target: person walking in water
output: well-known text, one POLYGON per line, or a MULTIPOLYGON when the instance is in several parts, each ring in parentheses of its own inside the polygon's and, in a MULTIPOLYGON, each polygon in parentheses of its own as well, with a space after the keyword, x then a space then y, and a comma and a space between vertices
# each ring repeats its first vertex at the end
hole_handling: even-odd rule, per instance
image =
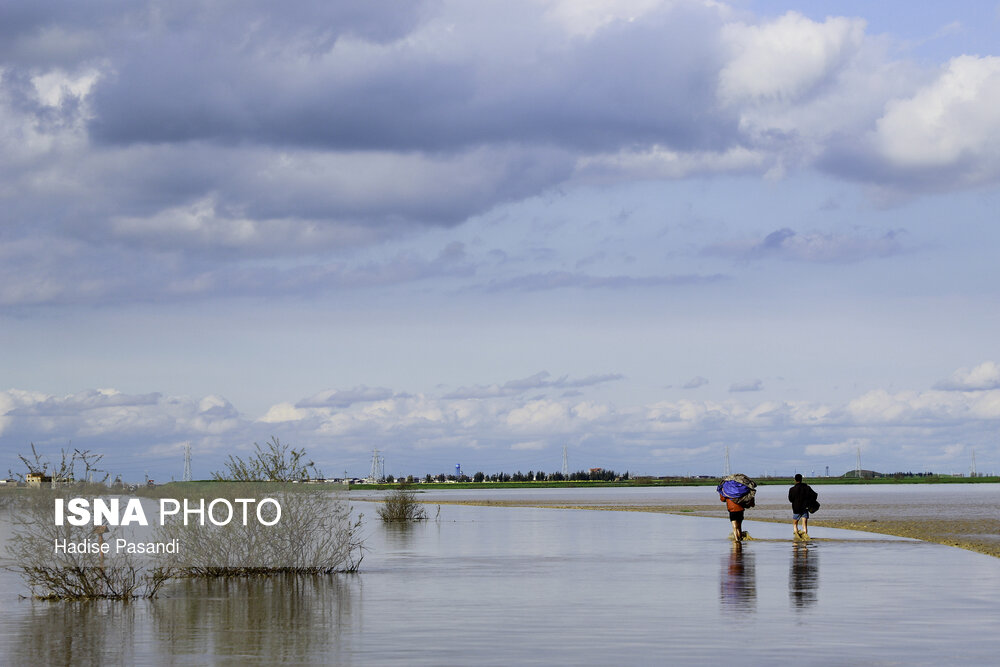
POLYGON ((737 545, 748 535, 742 531, 742 525, 745 509, 756 506, 754 499, 756 483, 744 474, 739 473, 725 477, 717 487, 717 492, 721 501, 726 503, 732 525, 734 539, 737 545))
POLYGON ((796 538, 808 539, 808 519, 810 515, 809 508, 816 502, 818 495, 808 484, 804 483, 801 473, 794 476, 795 484, 788 490, 788 500, 792 504, 793 522, 793 530, 796 538), (802 531, 799 530, 799 523, 800 519, 802 523, 802 531))
POLYGON ((745 513, 745 508, 738 504, 734 499, 726 497, 720 493, 720 501, 725 502, 729 513, 729 518, 731 522, 735 542, 738 544, 742 542, 743 533, 742 530, 742 524, 745 513))

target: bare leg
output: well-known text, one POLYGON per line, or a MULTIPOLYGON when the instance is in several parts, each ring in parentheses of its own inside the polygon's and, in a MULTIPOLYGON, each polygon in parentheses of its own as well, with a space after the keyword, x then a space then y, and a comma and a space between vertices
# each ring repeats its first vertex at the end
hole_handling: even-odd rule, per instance
POLYGON ((735 520, 731 521, 733 529, 734 539, 738 544, 741 540, 741 528, 740 524, 735 520))
POLYGON ((803 535, 808 535, 808 518, 809 517, 806 516, 802 517, 803 527, 803 535))

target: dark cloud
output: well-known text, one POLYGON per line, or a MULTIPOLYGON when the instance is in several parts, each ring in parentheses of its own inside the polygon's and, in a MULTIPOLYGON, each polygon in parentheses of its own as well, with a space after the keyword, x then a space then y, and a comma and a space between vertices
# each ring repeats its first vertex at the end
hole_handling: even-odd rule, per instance
POLYGON ((476 38, 503 27, 491 20, 494 12, 512 10, 489 4, 459 18, 451 32, 436 31, 435 23, 398 20, 399 29, 388 34, 428 32, 420 38, 381 44, 386 35, 365 32, 369 16, 394 16, 398 9, 375 4, 361 16, 327 16, 323 3, 306 3, 311 12, 294 12, 288 17, 277 5, 255 3, 203 11, 150 25, 141 39, 125 40, 124 47, 108 54, 114 71, 100 81, 93 95, 92 137, 111 144, 191 142, 252 143, 343 150, 449 151, 489 143, 551 144, 587 150, 613 150, 640 142, 684 148, 725 148, 737 135, 736 117, 715 110, 715 75, 723 64, 717 12, 686 5, 652 14, 640 22, 613 24, 590 39, 571 39, 554 28, 542 30, 538 4, 518 5, 528 29, 508 34, 511 56, 501 58, 488 48, 469 48, 476 38), (346 30, 357 39, 339 39, 346 30), (463 57, 441 57, 450 50, 463 57))
POLYGON ((516 396, 541 389, 564 389, 573 390, 624 379, 624 375, 616 374, 609 374, 593 375, 577 379, 571 379, 566 375, 553 379, 548 371, 542 371, 529 377, 512 380, 500 385, 481 385, 470 387, 463 387, 442 397, 448 399, 478 399, 516 396))
POLYGON ((729 392, 733 393, 746 392, 754 392, 763 390, 763 381, 757 379, 734 383, 729 387, 729 392))
MULTIPOLYGON (((877 118, 867 117, 816 135, 802 120, 814 102, 830 115, 848 95, 850 57, 865 39, 860 27, 836 58, 812 53, 814 78, 740 76, 737 95, 720 96, 720 77, 734 59, 733 15, 705 3, 670 3, 580 32, 559 23, 550 6, 531 1, 483 2, 465 7, 436 1, 300 2, 286 7, 266 0, 95 2, 10 0, 0 8, 0 179, 0 231, 4 245, 0 304, 96 303, 237 294, 278 294, 398 283, 438 276, 472 276, 475 262, 402 253, 390 260, 344 261, 343 254, 430 228, 453 227, 511 202, 520 202, 587 179, 682 178, 693 173, 748 172, 816 162, 831 174, 900 187, 940 180, 946 190, 992 159, 989 141, 972 158, 958 158, 916 180, 921 167, 890 162, 866 133, 877 118), (772 98, 759 92, 771 79, 807 93, 772 98)), ((765 237, 718 244, 705 252, 740 259, 778 258, 822 262, 852 262, 902 251, 897 231, 876 237, 778 230, 765 237)), ((699 284, 726 280, 723 275, 595 275, 577 271, 538 269, 480 278, 484 290, 618 289, 699 284)), ((880 97, 859 84, 865 109, 886 109, 888 98, 905 94, 902 83, 880 97)), ((803 18, 790 28, 826 29, 803 18)), ((888 129, 908 127, 909 111, 888 129)), ((985 62, 961 62, 958 74, 985 62)), ((985 84, 976 99, 991 99, 985 84)))
POLYGON ((684 384, 681 388, 688 389, 694 389, 705 385, 709 383, 709 380, 701 376, 698 376, 691 379, 684 384))
POLYGON ((880 236, 872 236, 865 232, 859 231, 853 235, 814 232, 801 234, 790 228, 781 228, 768 234, 762 239, 746 239, 715 244, 704 249, 703 254, 745 260, 776 259, 828 263, 850 263, 900 254, 904 249, 902 238, 905 232, 891 229, 880 236))
POLYGON ((386 400, 398 397, 405 397, 405 394, 398 394, 388 388, 359 386, 352 389, 344 390, 331 390, 320 393, 296 403, 296 408, 346 408, 357 403, 366 403, 386 400))

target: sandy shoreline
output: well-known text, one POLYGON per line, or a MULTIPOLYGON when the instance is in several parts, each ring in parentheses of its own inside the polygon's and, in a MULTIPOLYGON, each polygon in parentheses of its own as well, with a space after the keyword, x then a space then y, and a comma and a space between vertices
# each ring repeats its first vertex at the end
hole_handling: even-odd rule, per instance
MULTIPOLYGON (((861 531, 916 539, 964 549, 1000 558, 1000 519, 957 519, 928 516, 913 508, 912 513, 885 518, 872 518, 870 508, 859 506, 855 508, 839 508, 839 518, 822 518, 819 514, 810 520, 811 532, 823 527, 861 531)), ((608 505, 552 503, 533 501, 464 500, 460 501, 430 501, 426 504, 444 504, 601 510, 606 511, 635 511, 665 513, 726 519, 725 514, 716 505, 664 504, 622 504, 608 505)), ((791 517, 783 518, 787 512, 786 506, 764 506, 748 510, 746 518, 748 524, 759 521, 788 524, 791 532, 791 517)))

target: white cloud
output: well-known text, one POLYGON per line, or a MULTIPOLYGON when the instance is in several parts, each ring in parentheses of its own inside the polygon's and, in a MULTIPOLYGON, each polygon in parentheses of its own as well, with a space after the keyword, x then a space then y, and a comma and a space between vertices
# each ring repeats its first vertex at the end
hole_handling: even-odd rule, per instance
POLYGON ((258 421, 262 423, 275 424, 286 422, 293 422, 300 421, 306 418, 308 411, 297 408, 292 403, 280 403, 270 407, 266 413, 258 421))
POLYGON ((724 26, 722 33, 735 57, 724 67, 719 76, 719 95, 726 104, 736 104, 748 100, 777 99, 792 101, 807 94, 829 78, 851 55, 859 50, 864 37, 865 24, 863 20, 829 16, 824 23, 817 23, 796 12, 789 12, 773 22, 759 25, 735 23, 724 26))
POLYGON ((536 400, 511 410, 507 418, 507 424, 514 429, 543 430, 553 430, 567 427, 569 420, 569 408, 565 404, 550 400, 536 400))
POLYGON ((866 451, 870 445, 870 440, 853 438, 843 442, 827 444, 811 444, 806 446, 804 451, 807 456, 828 457, 832 457, 856 454, 858 450, 866 451))
POLYGON ((91 68, 87 68, 78 73, 72 74, 58 68, 55 68, 36 75, 32 77, 32 83, 37 93, 39 101, 46 106, 55 107, 59 106, 70 97, 83 98, 90 92, 100 75, 98 70, 91 68))
MULTIPOLYGON (((139 443, 139 451, 172 453, 179 442, 197 443, 201 462, 214 451, 240 452, 249 442, 262 439, 261 428, 340 468, 346 455, 362 466, 372 447, 390 451, 400 473, 422 474, 421 465, 429 465, 426 452, 448 459, 474 448, 477 459, 504 469, 510 452, 548 451, 566 443, 578 448, 598 441, 602 458, 624 457, 630 468, 651 456, 660 463, 714 460, 723 445, 739 444, 742 459, 770 466, 801 457, 850 458, 861 446, 872 469, 920 467, 956 441, 976 442, 981 461, 990 460, 994 432, 1000 417, 1000 389, 973 391, 870 391, 841 405, 784 401, 663 401, 620 408, 603 400, 527 399, 514 395, 488 400, 402 393, 383 400, 317 402, 309 408, 288 401, 273 405, 257 422, 246 421, 229 401, 216 395, 195 399, 154 394, 132 395, 112 390, 97 390, 62 396, 11 390, 0 392, 0 444, 9 458, 29 441, 58 446, 67 441, 108 454, 109 470, 139 443)), ((332 396, 358 393, 354 389, 324 392, 332 396)))
POLYGON ((633 21, 655 8, 664 4, 664 0, 539 0, 546 7, 545 16, 562 26, 571 35, 590 36, 603 26, 615 21, 633 21))
POLYGON ((510 449, 516 451, 537 451, 545 449, 547 445, 546 441, 536 440, 528 441, 517 442, 511 445, 510 449))
POLYGON ((895 166, 908 169, 953 167, 961 169, 967 179, 973 182, 996 177, 1000 162, 997 157, 1000 146, 1000 118, 995 111, 1000 105, 1000 57, 959 56, 951 60, 938 78, 909 97, 894 100, 887 104, 884 115, 878 119, 873 142, 881 156, 895 166))
POLYGON ((949 379, 936 383, 935 388, 944 390, 967 391, 974 391, 1000 389, 1000 365, 992 361, 986 361, 972 368, 962 368, 955 371, 949 379))

